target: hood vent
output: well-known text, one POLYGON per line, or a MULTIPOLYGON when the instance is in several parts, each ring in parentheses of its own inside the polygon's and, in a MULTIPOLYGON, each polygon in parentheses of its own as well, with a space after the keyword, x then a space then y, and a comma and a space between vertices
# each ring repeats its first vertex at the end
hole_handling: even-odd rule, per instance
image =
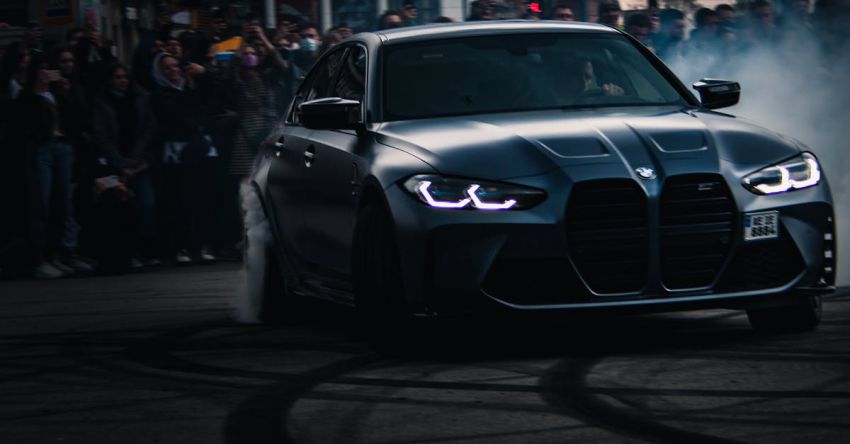
POLYGON ((595 138, 585 137, 572 137, 566 138, 563 137, 559 138, 541 138, 537 140, 542 146, 557 156, 563 158, 572 158, 603 157, 609 155, 608 149, 603 145, 601 141, 595 138))

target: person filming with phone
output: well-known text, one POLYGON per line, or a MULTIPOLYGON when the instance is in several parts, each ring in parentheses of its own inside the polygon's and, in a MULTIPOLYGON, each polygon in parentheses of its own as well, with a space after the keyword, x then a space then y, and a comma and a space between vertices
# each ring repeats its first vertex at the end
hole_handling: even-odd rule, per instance
POLYGON ((26 81, 15 105, 15 109, 11 116, 16 133, 16 148, 25 151, 27 173, 22 186, 27 197, 28 232, 27 239, 31 247, 32 275, 37 278, 57 278, 73 272, 71 268, 61 262, 64 234, 73 228, 68 226, 71 204, 72 149, 64 132, 57 98, 50 90, 51 85, 63 81, 59 71, 48 69, 47 61, 41 53, 34 53, 27 71, 26 81))

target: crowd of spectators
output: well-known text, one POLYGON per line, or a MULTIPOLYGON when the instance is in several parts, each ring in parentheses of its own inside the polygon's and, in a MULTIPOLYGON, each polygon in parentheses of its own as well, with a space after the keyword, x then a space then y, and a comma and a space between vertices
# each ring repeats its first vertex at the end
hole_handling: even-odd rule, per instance
POLYGON ((238 198, 239 186, 250 174, 258 145, 285 110, 300 79, 322 51, 351 35, 352 30, 341 25, 321 36, 316 25, 292 16, 282 17, 274 33, 263 29, 256 20, 246 20, 234 28, 223 13, 213 12, 206 32, 173 22, 173 11, 161 10, 155 28, 141 35, 130 66, 119 63, 112 43, 103 41, 95 26, 69 29, 61 46, 45 48, 38 23, 31 23, 22 39, 3 48, 0 75, 0 192, 4 209, 0 224, 0 266, 5 276, 29 275, 39 278, 53 278, 88 272, 119 272, 170 263, 210 262, 224 258, 240 259, 242 232, 238 198))
MULTIPOLYGON (((285 111, 301 78, 320 54, 358 30, 340 24, 322 33, 318 26, 293 15, 280 16, 276 30, 265 30, 258 21, 247 19, 234 27, 223 13, 213 11, 207 31, 172 22, 172 13, 162 10, 153 29, 142 35, 129 67, 117 61, 113 45, 104 41, 94 25, 69 30, 61 47, 45 48, 37 22, 30 25, 23 39, 4 47, 0 71, 0 191, 4 209, 0 224, 0 268, 5 274, 52 278, 93 271, 118 272, 169 263, 187 263, 240 257, 242 231, 237 190, 250 173, 258 144, 285 111)), ((694 27, 687 36, 688 16, 676 9, 654 9, 624 13, 616 2, 600 1, 597 22, 623 29, 669 63, 695 55, 728 63, 736 53, 786 42, 813 39, 829 47, 830 37, 816 34, 819 21, 828 22, 830 0, 820 0, 813 14, 810 0, 784 0, 781 15, 768 0, 753 0, 745 11, 726 4, 697 10, 692 18, 694 27)), ((559 0, 545 12, 522 1, 476 0, 471 3, 467 20, 527 19, 578 20, 576 1, 559 0)), ((374 22, 379 30, 419 24, 415 2, 405 0, 401 9, 384 11, 374 22)), ((449 17, 439 17, 433 22, 452 22, 449 17)))

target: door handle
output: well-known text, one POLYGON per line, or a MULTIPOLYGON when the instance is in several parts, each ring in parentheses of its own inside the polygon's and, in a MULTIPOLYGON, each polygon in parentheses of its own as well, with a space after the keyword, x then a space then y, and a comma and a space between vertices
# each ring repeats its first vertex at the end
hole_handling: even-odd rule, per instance
POLYGON ((304 155, 304 159, 306 167, 311 167, 313 162, 314 162, 315 156, 315 147, 311 146, 305 151, 304 155))
POLYGON ((276 157, 280 157, 281 153, 284 148, 284 137, 282 136, 274 143, 275 155, 276 157))

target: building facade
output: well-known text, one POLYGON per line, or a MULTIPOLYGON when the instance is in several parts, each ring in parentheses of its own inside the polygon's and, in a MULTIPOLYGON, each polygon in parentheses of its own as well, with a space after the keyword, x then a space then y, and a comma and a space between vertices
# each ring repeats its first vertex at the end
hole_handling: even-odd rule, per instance
MULTIPOLYGON (((248 17, 259 19, 269 30, 275 27, 277 17, 282 14, 292 14, 319 25, 320 29, 327 29, 334 25, 344 24, 357 31, 374 29, 379 15, 388 9, 402 9, 404 3, 413 2, 418 8, 417 24, 425 24, 442 15, 460 21, 467 16, 472 0, 2 0, 0 6, 0 28, 0 37, 18 35, 30 21, 38 21, 43 28, 47 44, 59 44, 63 42, 65 32, 73 27, 93 26, 101 32, 103 39, 112 42, 120 60, 127 61, 138 41, 140 34, 154 26, 158 11, 167 9, 170 14, 177 14, 193 28, 201 30, 206 29, 211 12, 216 9, 223 11, 237 24, 248 17)), ((577 14, 586 20, 594 20, 597 0, 573 0, 578 6, 577 14)), ((534 2, 543 8, 544 16, 556 0, 495 0, 520 9, 534 2)), ((640 0, 632 0, 630 6, 640 0)))

